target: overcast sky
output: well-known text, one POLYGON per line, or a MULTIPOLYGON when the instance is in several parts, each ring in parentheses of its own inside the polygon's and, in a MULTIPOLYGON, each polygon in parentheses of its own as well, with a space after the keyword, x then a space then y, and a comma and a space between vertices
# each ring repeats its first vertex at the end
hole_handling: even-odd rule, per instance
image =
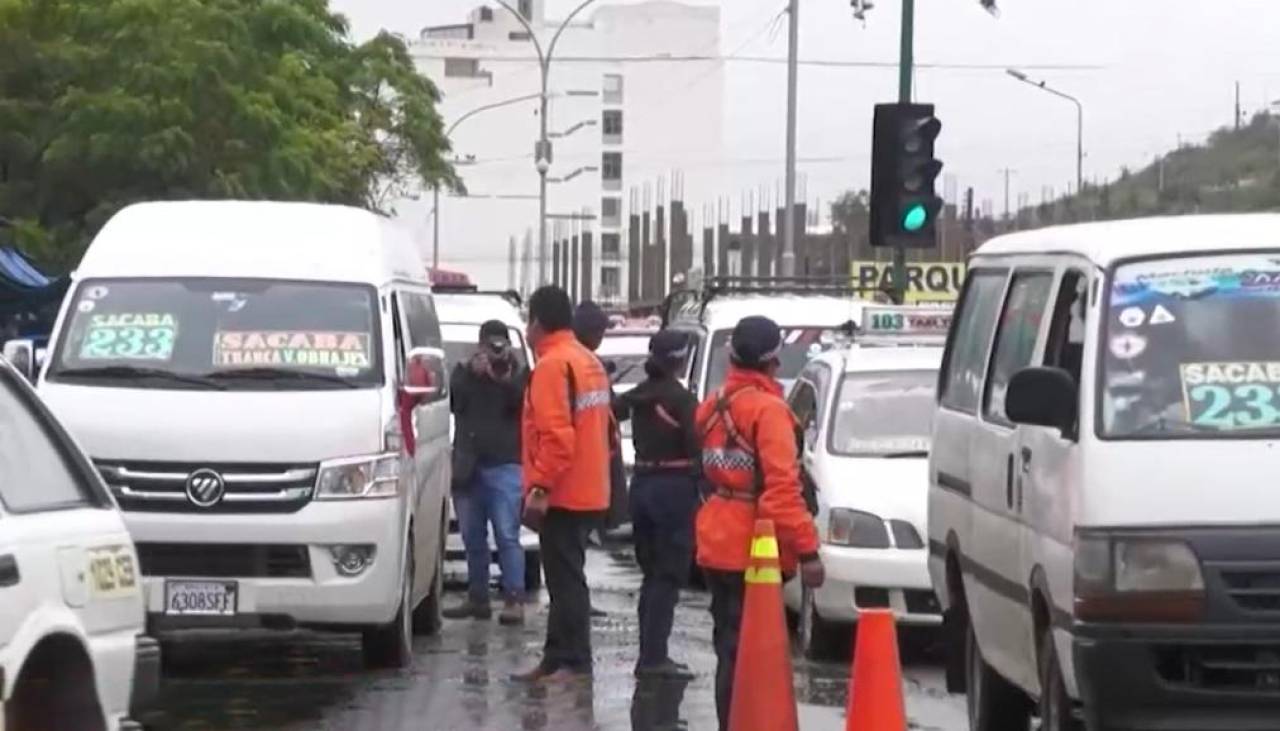
MULTIPOLYGON (((1179 141, 1202 142, 1209 131, 1232 122, 1235 82, 1239 80, 1246 114, 1280 97, 1280 2, 1272 0, 1000 0, 1001 15, 994 19, 973 0, 917 0, 916 55, 920 63, 992 65, 990 70, 920 68, 916 74, 916 100, 935 103, 944 126, 938 150, 959 190, 974 185, 979 206, 988 199, 999 213, 1003 210, 1004 170, 1009 167, 1013 204, 1021 192, 1037 203, 1048 186, 1060 195, 1075 176, 1075 111, 1071 103, 1010 79, 1002 68, 1015 66, 1081 98, 1085 109, 1086 179, 1114 177, 1122 166, 1139 167, 1179 141), (1030 70, 1053 65, 1098 67, 1090 69, 1030 70)), ((872 104, 897 97, 897 73, 895 68, 836 68, 809 66, 801 69, 800 157, 821 159, 801 166, 810 198, 828 201, 840 190, 867 186, 872 104)), ((725 163, 746 190, 781 179, 785 117, 785 66, 727 60, 725 163)), ((896 63, 900 1, 879 0, 864 26, 852 18, 848 0, 801 0, 801 58, 896 63)), ((460 22, 481 0, 330 0, 351 21, 356 37, 365 37, 383 27, 413 37, 422 26, 460 22)), ((785 6, 785 0, 722 0, 722 54, 786 57, 785 23, 769 24, 785 6)), ((548 0, 550 17, 562 16, 573 4, 568 0, 548 0)))

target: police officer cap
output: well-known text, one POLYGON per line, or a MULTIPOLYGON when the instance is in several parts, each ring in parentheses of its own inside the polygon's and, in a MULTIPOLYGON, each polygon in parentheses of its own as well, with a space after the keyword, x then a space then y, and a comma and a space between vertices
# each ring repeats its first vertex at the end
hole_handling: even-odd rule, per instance
POLYGON ((663 330, 654 335, 651 339, 649 345, 649 352, 654 359, 663 362, 681 362, 689 355, 689 339, 687 333, 673 330, 663 330))
POLYGON ((778 325, 772 320, 763 316, 751 316, 741 319, 734 329, 731 339, 731 358, 735 364, 749 367, 761 365, 777 357, 781 347, 781 332, 778 325))

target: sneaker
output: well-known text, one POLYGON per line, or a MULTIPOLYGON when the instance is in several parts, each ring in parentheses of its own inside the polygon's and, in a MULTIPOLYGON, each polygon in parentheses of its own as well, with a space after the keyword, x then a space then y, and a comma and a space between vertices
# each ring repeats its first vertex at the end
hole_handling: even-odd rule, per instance
POLYGON ((518 626, 524 624, 524 607, 521 600, 514 598, 509 598, 504 602, 504 606, 499 615, 499 624, 506 626, 518 626))
POLYGON ((669 659, 663 662, 653 665, 637 666, 634 673, 636 678, 656 678, 676 680, 693 680, 696 676, 687 665, 669 659))
POLYGON ((456 620, 468 619, 487 620, 492 617, 492 609, 488 603, 480 603, 472 601, 468 601, 460 605, 442 610, 441 614, 444 618, 456 620))

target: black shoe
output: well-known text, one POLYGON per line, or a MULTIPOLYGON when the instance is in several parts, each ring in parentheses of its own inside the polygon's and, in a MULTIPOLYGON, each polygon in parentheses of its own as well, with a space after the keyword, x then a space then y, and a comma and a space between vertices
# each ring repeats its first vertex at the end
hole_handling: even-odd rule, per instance
POLYGON ((489 620, 492 616, 492 611, 491 606, 487 603, 480 603, 468 601, 460 605, 442 610, 441 616, 448 619, 459 620, 466 619, 489 620))
POLYGON ((600 618, 609 616, 608 613, 603 610, 598 609, 594 607, 591 607, 590 612, 590 616, 594 618, 600 618))
POLYGON ((656 678, 674 680, 693 680, 696 676, 688 666, 669 659, 661 663, 654 665, 637 666, 634 673, 636 678, 656 678))

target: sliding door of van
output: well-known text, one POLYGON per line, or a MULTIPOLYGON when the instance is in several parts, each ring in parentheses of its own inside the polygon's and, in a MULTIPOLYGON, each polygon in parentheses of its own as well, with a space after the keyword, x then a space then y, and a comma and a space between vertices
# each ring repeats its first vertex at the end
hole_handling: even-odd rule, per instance
POLYGON ((1030 539, 1021 482, 1021 432, 1005 414, 1005 397, 1012 375, 1035 362, 1056 276, 1051 262, 1015 268, 1000 313, 985 382, 972 456, 974 498, 978 505, 974 517, 974 538, 971 555, 978 590, 969 597, 975 611, 971 618, 986 661, 1007 678, 1025 688, 1035 688, 1038 681, 1027 589, 1029 572, 1025 552, 1030 539))

